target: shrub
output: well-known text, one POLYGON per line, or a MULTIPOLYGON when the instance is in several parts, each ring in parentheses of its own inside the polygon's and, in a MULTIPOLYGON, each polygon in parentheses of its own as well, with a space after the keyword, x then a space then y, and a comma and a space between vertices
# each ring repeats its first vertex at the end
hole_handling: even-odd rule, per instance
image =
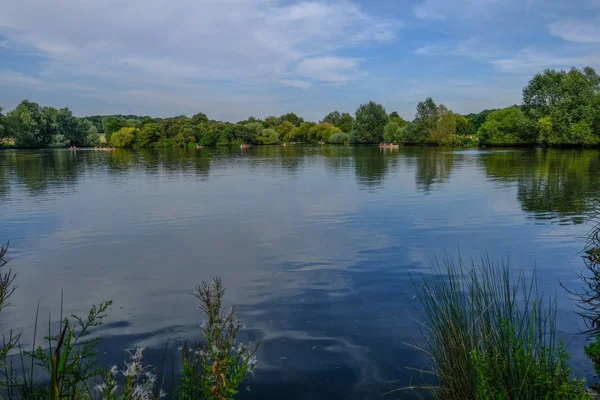
POLYGON ((391 143, 398 144, 402 142, 403 136, 404 126, 407 124, 401 125, 398 121, 392 120, 385 125, 384 132, 383 141, 386 143, 391 143))
POLYGON ((433 389, 436 397, 446 399, 587 399, 584 379, 570 379, 570 368, 567 362, 568 356, 562 343, 556 336, 556 303, 553 298, 547 302, 536 292, 535 275, 530 282, 521 274, 513 283, 508 266, 485 261, 478 265, 472 263, 469 267, 459 258, 458 262, 447 261, 442 268, 436 261, 433 273, 418 289, 418 296, 423 307, 423 325, 426 338, 425 351, 430 355, 433 366, 432 372, 437 376, 439 386, 433 389))
POLYGON ((495 146, 510 145, 524 145, 536 143, 538 127, 533 121, 526 117, 524 113, 517 107, 512 107, 495 111, 488 115, 485 122, 480 128, 478 134, 482 144, 495 146))
POLYGON ((125 148, 133 146, 136 136, 139 130, 136 128, 130 127, 126 127, 120 129, 116 132, 111 135, 110 140, 110 146, 125 148))
MULTIPOLYGON (((236 343, 237 334, 244 325, 236 315, 235 304, 225 315, 222 303, 225 292, 221 280, 217 278, 210 284, 204 282, 196 288, 196 296, 200 301, 200 308, 207 314, 207 320, 202 327, 204 341, 192 347, 185 342, 181 349, 183 362, 182 375, 179 380, 173 381, 173 392, 167 395, 162 389, 165 380, 159 381, 153 367, 143 365, 144 347, 128 351, 128 359, 121 370, 116 365, 109 368, 98 368, 97 350, 102 337, 94 335, 93 329, 101 325, 112 302, 104 302, 92 307, 85 318, 72 315, 61 320, 56 334, 51 334, 52 325, 48 325, 48 335, 44 337, 44 346, 36 346, 37 326, 37 315, 33 337, 33 350, 20 352, 21 366, 16 368, 6 360, 11 349, 20 348, 19 335, 4 336, 0 348, 0 399, 57 400, 69 399, 138 400, 157 400, 166 397, 176 400, 205 399, 220 400, 232 400, 245 379, 249 377, 256 365, 256 354, 259 344, 236 343), (17 375, 16 371, 23 371, 22 375, 17 375)), ((8 303, 9 299, 14 290, 14 274, 10 271, 0 273, 0 313, 8 303)), ((8 248, 0 247, 0 268, 4 268, 8 262, 5 256, 8 248)))
POLYGON ((339 132, 340 133, 335 133, 330 136, 329 139, 329 143, 334 144, 344 144, 348 142, 349 140, 349 136, 347 133, 339 132))
POLYGON ((269 144, 277 144, 279 141, 279 135, 277 131, 271 128, 265 128, 267 129, 263 129, 259 136, 255 140, 260 144, 268 145, 269 144))

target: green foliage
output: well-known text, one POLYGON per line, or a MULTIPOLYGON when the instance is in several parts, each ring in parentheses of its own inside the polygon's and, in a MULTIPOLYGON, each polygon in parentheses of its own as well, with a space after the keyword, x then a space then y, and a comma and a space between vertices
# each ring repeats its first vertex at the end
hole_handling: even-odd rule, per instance
MULTIPOLYGON (((460 146, 477 144, 477 133, 482 132, 484 137, 480 143, 486 145, 530 145, 541 144, 551 146, 600 146, 600 77, 591 66, 580 70, 573 68, 569 71, 548 70, 534 76, 524 89, 522 106, 509 107, 510 112, 499 113, 504 110, 485 110, 477 114, 458 115, 443 105, 437 105, 430 97, 417 104, 415 118, 411 124, 401 118, 396 111, 387 115, 383 107, 373 102, 361 105, 356 112, 356 121, 350 114, 333 111, 320 121, 349 134, 351 143, 366 144, 390 141, 398 143, 460 146), (386 137, 384 129, 390 121, 397 123, 390 126, 386 137), (515 110, 523 110, 521 115, 515 110)), ((75 146, 80 147, 91 146, 99 143, 102 132, 107 143, 112 143, 111 136, 123 128, 138 128, 140 133, 134 144, 138 147, 161 146, 191 146, 198 143, 204 146, 251 144, 273 144, 279 142, 314 142, 328 139, 334 132, 325 131, 319 134, 315 123, 307 122, 294 113, 268 117, 263 121, 252 117, 234 124, 209 120, 205 114, 199 112, 190 118, 184 115, 163 119, 132 115, 91 116, 77 119, 68 108, 41 107, 36 103, 24 101, 4 117, 0 111, 0 145, 30 148, 75 146), (271 130, 263 134, 265 127, 278 132, 278 139, 275 143, 271 130)))
POLYGON ((191 119, 190 118, 190 123, 194 125, 198 125, 200 124, 209 122, 209 120, 205 114, 201 113, 196 113, 198 114, 193 115, 191 119))
POLYGON ((383 141, 386 143, 390 143, 397 144, 403 143, 403 137, 404 129, 402 125, 395 119, 391 121, 385 126, 384 131, 384 137, 383 141))
POLYGON ((322 122, 313 126, 309 129, 307 141, 312 143, 321 141, 325 142, 329 142, 331 135, 342 132, 340 129, 326 122, 322 122))
POLYGON ((159 141, 163 134, 160 124, 156 123, 148 123, 141 128, 136 137, 136 145, 139 147, 149 147, 154 143, 159 141))
MULTIPOLYGON (((73 316, 62 318, 56 327, 57 333, 51 334, 54 324, 48 321, 48 335, 44 337, 44 344, 36 347, 38 320, 37 314, 34 327, 32 351, 24 351, 19 342, 20 335, 5 335, 0 346, 0 399, 53 400, 158 400, 168 396, 162 389, 165 380, 159 381, 152 367, 143 365, 144 347, 128 352, 129 356, 121 371, 116 365, 109 368, 99 368, 98 347, 102 340, 93 330, 102 324, 112 303, 107 301, 91 308, 86 317, 73 316), (20 351, 21 368, 13 368, 13 361, 8 362, 9 353, 17 347, 20 351)), ((228 313, 224 312, 223 301, 225 289, 220 279, 216 278, 211 284, 204 282, 196 288, 196 296, 207 319, 202 326, 203 342, 191 347, 186 341, 181 349, 182 359, 181 376, 173 382, 173 391, 168 397, 175 400, 233 400, 242 384, 252 373, 257 363, 256 352, 260 343, 246 344, 236 342, 237 335, 244 325, 237 316, 235 303, 228 313)), ((9 299, 15 289, 13 284, 15 276, 10 270, 5 273, 7 247, 0 247, 0 305, 0 313, 9 303, 9 299)))
POLYGON ((207 146, 211 146, 216 145, 219 139, 220 133, 216 126, 210 122, 206 122, 201 124, 197 126, 198 141, 200 145, 207 146))
POLYGON ((339 145, 345 144, 349 142, 349 136, 347 133, 341 132, 340 132, 332 134, 329 138, 329 139, 328 143, 333 144, 341 144, 339 145))
POLYGON ((336 126, 340 123, 342 114, 338 111, 333 111, 326 115, 321 122, 325 122, 330 124, 334 126, 336 126))
POLYGON ((584 348, 586 356, 592 361, 594 365, 594 369, 597 375, 600 376, 600 345, 599 338, 600 337, 596 336, 594 342, 588 345, 584 348))
POLYGON ((24 100, 12 111, 6 116, 9 121, 8 126, 10 130, 10 135, 13 136, 18 147, 28 147, 32 148, 39 147, 46 147, 53 141, 53 136, 56 132, 55 120, 55 116, 52 110, 42 108, 36 103, 24 100))
POLYGON ((585 389, 585 380, 570 377, 571 370, 567 362, 568 356, 562 343, 556 336, 556 301, 552 298, 548 303, 536 292, 535 275, 530 282, 521 273, 514 282, 510 269, 506 266, 485 261, 480 265, 466 264, 459 258, 457 262, 447 260, 443 267, 434 262, 433 273, 423 284, 417 287, 419 300, 423 308, 422 327, 427 340, 424 349, 431 358, 433 374, 437 376, 439 386, 432 389, 436 398, 451 399, 588 399, 585 389))
POLYGON ((455 114, 456 134, 462 136, 475 136, 477 132, 475 125, 464 116, 459 114, 455 114))
POLYGON ((236 346, 236 337, 243 324, 236 315, 236 308, 234 304, 226 315, 223 311, 222 301, 225 290, 220 279, 216 278, 211 285, 205 282, 196 288, 195 296, 200 300, 200 307, 207 316, 207 320, 202 328, 205 344, 190 347, 186 341, 181 350, 183 362, 181 385, 176 398, 181 400, 200 399, 231 400, 238 393, 238 389, 242 382, 250 376, 256 364, 255 354, 260 344, 246 345, 241 343, 236 346))
POLYGON ((372 101, 366 104, 362 104, 356 111, 352 134, 352 141, 355 143, 380 143, 383 141, 384 129, 389 120, 387 113, 384 107, 372 101))
POLYGON ((139 131, 137 128, 128 127, 124 127, 119 130, 111 135, 110 141, 110 145, 116 147, 124 148, 133 147, 136 136, 139 131))
POLYGON ((511 107, 506 109, 495 111, 489 114, 485 122, 480 128, 478 134, 481 145, 482 144, 494 146, 511 145, 528 145, 535 144, 537 140, 537 125, 528 118, 525 115, 518 107, 511 107))
POLYGON ((411 128, 410 139, 413 143, 424 143, 434 145, 460 145, 462 139, 456 137, 457 133, 457 115, 442 104, 438 106, 430 97, 423 101, 418 103, 416 115, 411 128))
POLYGON ((274 128, 278 126, 280 122, 280 120, 276 117, 272 116, 268 116, 263 122, 263 127, 266 128, 274 128))
POLYGON ((101 370, 98 366, 97 351, 101 338, 97 337, 90 337, 93 328, 101 325, 112 302, 108 301, 92 307, 85 319, 72 314, 70 319, 65 317, 60 326, 59 334, 44 337, 47 347, 38 347, 32 352, 23 353, 30 357, 36 365, 40 367, 51 377, 49 386, 47 390, 41 387, 33 391, 39 391, 41 396, 55 400, 68 398, 77 399, 85 398, 89 392, 88 382, 93 378, 99 376, 101 370))
POLYGON ((285 120, 276 128, 279 136, 279 141, 284 141, 287 136, 289 139, 291 133, 296 127, 292 122, 285 120))
POLYGON ((485 110, 479 113, 473 114, 468 114, 464 117, 474 126, 476 132, 478 131, 480 127, 485 121, 488 115, 493 112, 499 110, 497 109, 491 109, 489 110, 485 110))
POLYGON ((260 144, 266 145, 271 144, 277 144, 279 141, 279 136, 278 132, 274 129, 270 128, 265 128, 267 129, 263 129, 259 136, 256 139, 257 143, 260 144))
POLYGON ((103 129, 107 143, 111 143, 111 136, 122 128, 126 127, 127 120, 125 118, 118 116, 112 116, 106 117, 103 121, 103 129))
POLYGON ((258 144, 258 138, 262 135, 263 127, 262 123, 258 122, 251 122, 244 125, 247 132, 247 135, 244 141, 247 144, 258 144))
POLYGON ((534 76, 523 90, 523 109, 526 115, 539 123, 541 131, 540 142, 549 145, 596 145, 600 143, 600 83, 600 77, 593 68, 587 67, 582 70, 574 68, 567 72, 565 71, 547 70, 534 76))
POLYGON ((185 147, 192 144, 197 142, 198 132, 198 128, 191 126, 184 126, 172 139, 173 145, 180 147, 185 147))
POLYGON ((295 127, 292 131, 289 132, 288 136, 284 138, 284 142, 299 142, 303 143, 308 141, 310 135, 309 133, 311 128, 315 126, 316 124, 312 122, 302 122, 299 127, 295 127))
MULTIPOLYGON (((16 276, 10 269, 6 271, 5 267, 8 263, 6 256, 8 249, 8 245, 0 247, 0 314, 5 308, 11 304, 9 300, 15 289, 14 282, 16 276)), ((9 354, 18 344, 20 334, 15 335, 12 331, 7 335, 5 336, 0 344, 0 370, 4 370, 8 367, 7 362, 7 358, 9 354)), ((0 390, 3 390, 9 387, 11 382, 0 380, 0 390)))
POLYGON ((283 115, 279 117, 278 122, 280 124, 287 122, 291 123, 294 126, 300 126, 301 123, 304 122, 303 118, 297 116, 297 115, 293 113, 289 113, 283 115))
POLYGON ((437 120, 435 126, 435 128, 429 131, 427 141, 429 144, 442 145, 451 145, 453 141, 453 137, 456 133, 456 123, 455 114, 442 105, 439 105, 437 113, 437 120))
POLYGON ((346 133, 351 133, 353 128, 354 120, 354 118, 348 113, 343 113, 339 122, 336 126, 337 127, 343 132, 346 133))

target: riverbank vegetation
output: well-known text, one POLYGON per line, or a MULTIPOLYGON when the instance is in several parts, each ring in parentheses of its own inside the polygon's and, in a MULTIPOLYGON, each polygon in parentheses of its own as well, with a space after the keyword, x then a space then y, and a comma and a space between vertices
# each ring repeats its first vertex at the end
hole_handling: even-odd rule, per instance
POLYGON ((36 103, 25 100, 4 116, 0 107, 0 145, 6 147, 31 148, 83 146, 92 146, 104 143, 117 147, 224 146, 245 144, 262 145, 293 142, 302 143, 360 144, 389 143, 408 145, 481 146, 600 146, 600 77, 591 66, 581 70, 574 68, 568 71, 546 70, 535 75, 523 90, 522 104, 498 110, 485 110, 478 114, 459 115, 430 97, 417 104, 415 116, 411 121, 401 118, 396 111, 389 114, 382 105, 370 102, 359 106, 354 115, 334 111, 324 116, 320 122, 309 122, 293 113, 259 119, 253 117, 234 123, 211 120, 202 112, 189 117, 183 115, 170 118, 154 118, 146 116, 122 115, 75 117, 68 108, 43 107, 36 103))
POLYGON ((442 266, 435 260, 431 278, 426 279, 424 284, 417 286, 419 299, 422 306, 422 329, 426 342, 423 349, 430 357, 433 365, 431 370, 426 372, 434 374, 439 382, 429 388, 437 399, 589 399, 585 379, 574 378, 568 362, 569 356, 563 343, 556 333, 556 301, 552 298, 547 299, 537 292, 536 278, 527 279, 522 273, 513 281, 509 266, 485 260, 478 264, 472 262, 468 264, 459 258, 457 262, 447 260, 442 266))
MULTIPOLYGON (((46 400, 156 400, 164 398, 179 400, 201 399, 220 400, 233 399, 242 383, 250 376, 257 362, 255 354, 259 344, 236 343, 236 337, 244 325, 236 315, 235 305, 225 314, 223 302, 225 289, 220 279, 216 279, 211 283, 203 283, 196 287, 194 295, 200 303, 199 308, 206 314, 206 320, 201 326, 203 341, 193 345, 185 341, 179 349, 181 368, 168 374, 164 369, 144 364, 144 348, 127 349, 127 359, 122 366, 115 365, 107 368, 99 366, 98 349, 102 339, 96 335, 94 329, 101 325, 112 303, 108 301, 92 307, 86 317, 71 316, 62 318, 56 324, 49 322, 42 345, 36 342, 38 334, 38 315, 36 321, 31 350, 26 350, 20 340, 20 334, 4 333, 3 340, 0 344, 0 399, 46 400)), ((7 247, 0 247, 0 313, 10 304, 10 297, 15 289, 14 283, 16 275, 10 270, 5 270, 8 263, 6 257, 7 247)))

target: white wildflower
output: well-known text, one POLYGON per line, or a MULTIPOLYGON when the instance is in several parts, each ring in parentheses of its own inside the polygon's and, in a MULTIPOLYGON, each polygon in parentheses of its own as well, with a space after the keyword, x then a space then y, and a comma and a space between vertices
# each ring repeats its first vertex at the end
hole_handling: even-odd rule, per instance
POLYGON ((106 390, 106 384, 104 383, 100 383, 102 384, 97 384, 95 387, 96 390, 100 392, 104 392, 105 388, 106 390))

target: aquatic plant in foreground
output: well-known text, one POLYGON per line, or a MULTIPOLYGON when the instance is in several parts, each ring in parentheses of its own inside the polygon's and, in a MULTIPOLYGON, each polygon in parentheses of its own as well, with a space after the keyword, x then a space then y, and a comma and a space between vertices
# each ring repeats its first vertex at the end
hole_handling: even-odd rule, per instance
MULTIPOLYGON (((226 315, 223 310, 223 300, 225 289, 220 279, 216 278, 212 283, 204 282, 196 288, 195 297, 201 301, 199 307, 209 319, 202 327, 203 341, 192 347, 186 341, 180 349, 182 357, 182 369, 180 374, 172 373, 171 393, 164 391, 165 375, 151 366, 143 365, 144 347, 127 350, 128 358, 121 369, 116 365, 109 368, 99 368, 97 354, 101 338, 93 335, 92 329, 101 325, 112 302, 108 301, 92 307, 85 318, 73 315, 60 319, 57 334, 51 334, 52 324, 48 321, 48 333, 44 338, 44 346, 36 346, 38 319, 37 315, 33 334, 34 340, 31 351, 24 350, 19 343, 20 335, 8 335, 0 345, 0 399, 53 400, 84 400, 91 399, 114 400, 156 400, 164 398, 179 400, 232 400, 242 382, 250 376, 256 365, 256 354, 259 344, 244 345, 236 342, 237 335, 244 325, 236 315, 235 304, 226 315), (10 358, 9 353, 17 347, 20 353, 10 358), (20 368, 12 367, 15 360, 20 361, 20 368)), ((8 303, 9 298, 15 289, 13 284, 15 276, 10 270, 0 274, 0 313, 8 303)), ((8 248, 0 247, 0 269, 9 262, 5 257, 8 248)))
POLYGON ((442 264, 434 260, 432 274, 421 285, 417 285, 418 297, 422 307, 422 330, 426 340, 423 349, 431 359, 432 367, 428 372, 437 376, 438 386, 428 388, 435 398, 453 400, 490 399, 588 399, 584 379, 572 378, 567 353, 563 344, 556 334, 556 300, 552 298, 545 300, 537 290, 535 274, 529 281, 522 272, 513 280, 509 266, 484 260, 479 264, 472 262, 468 265, 459 257, 457 261, 447 260, 442 264))

